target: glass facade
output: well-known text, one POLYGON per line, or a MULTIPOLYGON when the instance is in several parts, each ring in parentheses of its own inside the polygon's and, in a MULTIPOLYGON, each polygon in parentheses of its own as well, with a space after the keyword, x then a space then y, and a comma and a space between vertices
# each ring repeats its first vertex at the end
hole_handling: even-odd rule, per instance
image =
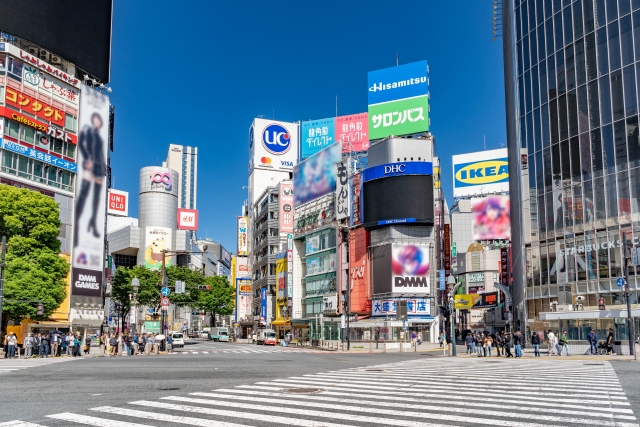
MULTIPOLYGON (((621 233, 626 233, 637 247, 640 243, 640 142, 638 127, 640 75, 640 0, 514 0, 514 25, 517 131, 521 155, 527 155, 528 168, 523 188, 528 188, 528 194, 523 195, 526 235, 526 292, 528 319, 539 318, 539 312, 548 312, 552 301, 572 303, 567 295, 587 295, 586 306, 597 306, 596 299, 602 293, 608 306, 625 303, 621 292, 614 280, 622 275, 621 233)), ((630 268, 631 304, 638 303, 638 285, 635 268, 630 268)))

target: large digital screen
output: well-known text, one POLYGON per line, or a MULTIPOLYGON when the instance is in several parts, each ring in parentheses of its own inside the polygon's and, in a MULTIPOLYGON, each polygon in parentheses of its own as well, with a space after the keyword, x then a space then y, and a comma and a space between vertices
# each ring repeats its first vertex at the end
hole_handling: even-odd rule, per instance
MULTIPOLYGON (((112 0, 96 0, 92 1, 80 0, 51 1, 46 0, 1 0, 0 5, 0 30, 35 44, 73 63, 105 82, 109 82, 110 74, 112 7, 112 0)), ((40 55, 46 55, 40 51, 40 55)))
POLYGON ((342 160, 340 143, 335 143, 295 166, 293 170, 293 182, 294 188, 293 195, 295 208, 332 192, 336 190, 337 168, 337 163, 342 160))
POLYGON ((363 200, 364 222, 367 227, 396 223, 413 222, 432 225, 434 221, 434 192, 432 175, 409 175, 407 176, 397 176, 369 181, 363 184, 363 200))
POLYGON ((473 240, 511 240, 510 201, 509 196, 503 195, 494 195, 482 198, 473 198, 471 202, 472 203, 473 223, 473 240))

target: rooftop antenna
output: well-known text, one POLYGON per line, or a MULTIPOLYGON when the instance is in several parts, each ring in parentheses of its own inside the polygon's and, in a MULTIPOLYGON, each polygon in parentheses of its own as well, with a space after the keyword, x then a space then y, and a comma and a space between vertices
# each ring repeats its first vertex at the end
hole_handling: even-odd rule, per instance
POLYGON ((262 118, 266 115, 258 115, 258 118, 262 118))

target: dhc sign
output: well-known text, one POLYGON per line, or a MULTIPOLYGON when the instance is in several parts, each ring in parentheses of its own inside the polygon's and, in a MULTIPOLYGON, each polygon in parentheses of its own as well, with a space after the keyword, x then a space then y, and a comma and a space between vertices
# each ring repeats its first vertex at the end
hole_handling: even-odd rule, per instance
POLYGON ((363 175, 364 182, 370 181, 376 179, 404 175, 433 175, 433 167, 431 162, 401 162, 399 163, 384 164, 382 165, 374 166, 364 170, 363 175))

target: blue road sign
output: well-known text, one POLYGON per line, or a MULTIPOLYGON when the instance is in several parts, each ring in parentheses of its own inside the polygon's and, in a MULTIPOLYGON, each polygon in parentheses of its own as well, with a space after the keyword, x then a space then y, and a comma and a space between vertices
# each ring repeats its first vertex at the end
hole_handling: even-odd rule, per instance
POLYGON ((443 270, 439 270, 440 288, 440 290, 445 290, 445 271, 443 270))
POLYGON ((167 297, 170 293, 170 289, 167 287, 163 287, 161 290, 162 295, 165 297, 167 297))
POLYGON ((625 285, 625 280, 622 278, 617 278, 616 281, 616 286, 620 288, 623 288, 625 285))
POLYGON ((148 310, 149 314, 153 314, 154 313, 154 309, 153 308, 149 308, 148 310))

